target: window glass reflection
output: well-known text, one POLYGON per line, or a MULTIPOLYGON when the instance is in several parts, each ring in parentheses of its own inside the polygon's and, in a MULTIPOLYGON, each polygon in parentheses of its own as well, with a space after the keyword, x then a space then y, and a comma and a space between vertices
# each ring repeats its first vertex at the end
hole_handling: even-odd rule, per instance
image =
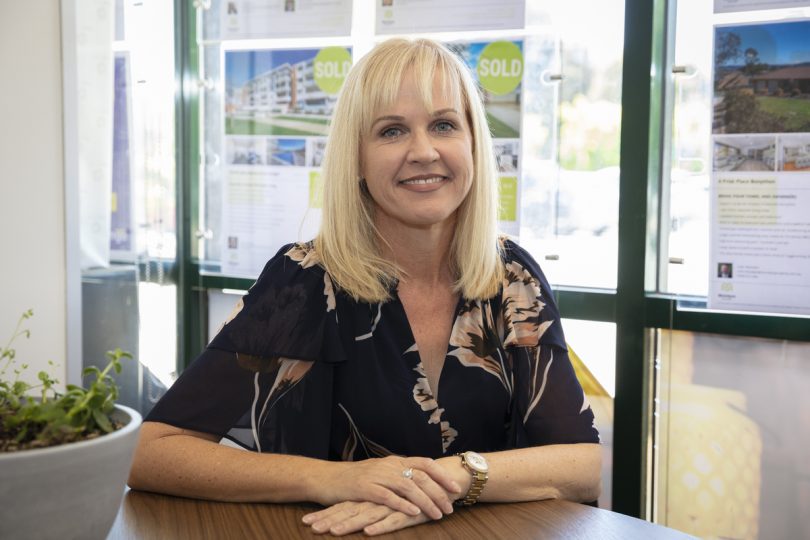
POLYGON ((655 502, 658 522, 701 537, 790 539, 810 537, 810 526, 804 514, 810 503, 810 486, 806 453, 810 438, 810 403, 804 390, 810 382, 810 344, 784 341, 711 335, 678 331, 661 331, 659 403, 658 416, 660 420, 656 457, 659 483, 655 502))

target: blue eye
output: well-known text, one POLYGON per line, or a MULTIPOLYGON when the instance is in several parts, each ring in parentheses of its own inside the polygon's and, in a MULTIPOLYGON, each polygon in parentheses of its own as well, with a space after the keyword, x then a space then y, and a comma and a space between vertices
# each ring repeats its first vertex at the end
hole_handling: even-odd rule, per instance
POLYGON ((398 127, 389 127, 384 129, 380 133, 382 137, 387 138, 393 138, 399 136, 403 131, 398 127))
POLYGON ((455 125, 449 121, 443 120, 435 123, 434 129, 439 132, 449 132, 455 130, 455 125))

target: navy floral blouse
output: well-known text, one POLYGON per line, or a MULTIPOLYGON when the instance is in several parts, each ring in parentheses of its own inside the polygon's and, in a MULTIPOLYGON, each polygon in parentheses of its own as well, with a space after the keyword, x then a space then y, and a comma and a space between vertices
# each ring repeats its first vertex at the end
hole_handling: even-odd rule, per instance
POLYGON ((320 264, 311 243, 286 245, 269 261, 257 281, 237 305, 233 315, 198 359, 187 368, 146 419, 223 437, 220 442, 255 451, 303 455, 323 459, 351 461, 390 455, 440 457, 468 450, 483 452, 549 444, 599 442, 593 415, 570 362, 558 312, 544 275, 529 254, 511 241, 503 241, 506 274, 501 293, 487 300, 459 300, 444 365, 439 379, 440 399, 436 399, 427 379, 403 306, 393 289, 392 300, 379 304, 359 303, 337 288, 320 264))

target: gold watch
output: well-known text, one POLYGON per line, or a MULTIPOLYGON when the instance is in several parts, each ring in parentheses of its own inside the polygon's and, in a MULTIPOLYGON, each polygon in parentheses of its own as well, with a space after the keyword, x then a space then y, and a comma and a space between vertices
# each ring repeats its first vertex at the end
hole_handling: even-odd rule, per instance
POLYGON ((472 482, 468 491, 464 497, 454 501, 457 506, 471 506, 477 502, 481 494, 488 479, 488 464, 485 458, 481 455, 473 451, 469 451, 457 454, 461 459, 462 466, 472 474, 472 482))

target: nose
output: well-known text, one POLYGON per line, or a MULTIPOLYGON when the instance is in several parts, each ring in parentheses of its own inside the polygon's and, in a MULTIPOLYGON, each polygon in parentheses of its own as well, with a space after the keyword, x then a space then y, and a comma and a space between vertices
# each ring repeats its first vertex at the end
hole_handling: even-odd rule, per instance
POLYGON ((439 154, 429 133, 422 130, 414 130, 412 132, 408 154, 408 160, 412 162, 422 162, 429 163, 439 159, 439 154))

